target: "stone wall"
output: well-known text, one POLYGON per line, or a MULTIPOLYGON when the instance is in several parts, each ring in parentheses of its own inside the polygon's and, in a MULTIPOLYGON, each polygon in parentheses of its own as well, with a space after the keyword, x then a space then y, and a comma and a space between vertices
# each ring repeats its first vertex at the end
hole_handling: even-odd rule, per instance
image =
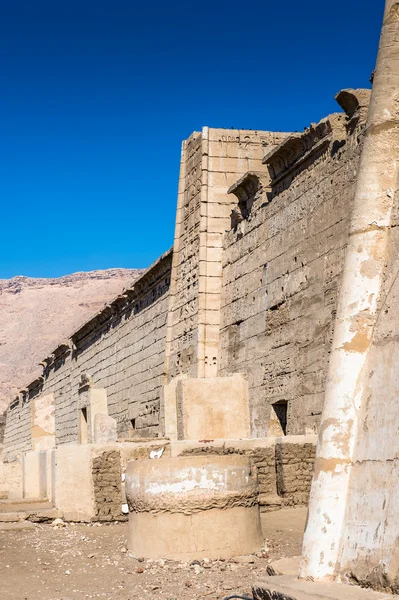
POLYGON ((76 332, 49 357, 43 361, 43 376, 31 384, 9 408, 5 436, 5 448, 9 454, 31 449, 31 402, 38 397, 53 393, 55 406, 56 445, 78 441, 78 410, 84 391, 84 384, 105 389, 107 397, 109 415, 117 420, 119 437, 140 436, 155 436, 159 435, 160 401, 161 395, 171 263, 171 251, 162 257, 136 281, 133 288, 126 291, 76 332))
POLYGON ((4 413, 5 414, 0 414, 0 445, 2 445, 4 440, 5 427, 6 423, 6 414, 4 413))
POLYGON ((180 171, 178 201, 173 256, 173 264, 168 322, 168 330, 165 354, 165 373, 168 381, 182 374, 198 378, 217 377, 220 363, 220 346, 219 342, 222 271, 223 236, 230 227, 230 213, 235 204, 235 198, 227 193, 229 187, 249 169, 260 169, 265 149, 275 148, 288 134, 263 131, 222 129, 204 127, 201 132, 195 132, 183 143, 180 171))
POLYGON ((348 237, 348 227, 362 142, 363 119, 351 120, 342 113, 337 113, 312 126, 303 133, 290 136, 264 158, 264 163, 270 172, 250 173, 229 190, 238 198, 235 223, 224 239, 221 321, 221 376, 236 372, 246 373, 248 377, 253 437, 284 434, 310 434, 317 431, 322 409, 327 365, 332 336, 337 296, 348 237), (287 423, 285 432, 269 431, 269 424, 274 419, 271 406, 276 403, 287 403, 287 423))
POLYGON ((127 290, 71 336, 43 361, 43 376, 30 384, 10 406, 5 435, 5 449, 11 455, 31 448, 32 424, 32 400, 53 395, 55 406, 55 445, 79 441, 79 426, 87 401, 86 388, 100 389, 106 410, 117 422, 118 438, 158 436, 166 431, 164 419, 165 396, 169 396, 172 409, 177 407, 173 391, 185 377, 181 387, 204 386, 201 382, 220 379, 207 400, 212 408, 223 394, 226 412, 232 394, 218 391, 230 374, 248 379, 250 418, 249 433, 224 433, 213 437, 256 437, 312 434, 317 432, 323 403, 327 364, 333 331, 337 297, 348 238, 348 227, 362 142, 368 92, 361 90, 365 99, 357 114, 353 107, 360 106, 355 90, 348 90, 337 99, 346 112, 333 114, 300 133, 291 134, 244 130, 204 129, 183 142, 174 248, 155 263, 127 290))
POLYGON ((21 498, 23 495, 23 473, 22 458, 11 455, 0 455, 0 498, 21 498))
POLYGON ((18 400, 14 400, 8 407, 6 425, 4 435, 4 450, 8 455, 12 455, 24 450, 30 450, 32 446, 31 431, 31 408, 29 402, 22 402, 18 400))

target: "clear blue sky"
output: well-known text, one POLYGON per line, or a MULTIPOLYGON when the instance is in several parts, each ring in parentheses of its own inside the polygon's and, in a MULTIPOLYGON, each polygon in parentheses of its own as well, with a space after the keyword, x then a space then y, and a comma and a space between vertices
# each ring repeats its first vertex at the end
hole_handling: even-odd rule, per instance
POLYGON ((375 64, 384 0, 287 0, 278 2, 269 0, 138 1, 134 0, 0 0, 0 196, 1 202, 0 279, 18 275, 53 277, 81 270, 146 266, 172 244, 181 140, 203 126, 281 130, 300 130, 337 109, 333 94, 345 87, 369 87, 369 77, 375 64))

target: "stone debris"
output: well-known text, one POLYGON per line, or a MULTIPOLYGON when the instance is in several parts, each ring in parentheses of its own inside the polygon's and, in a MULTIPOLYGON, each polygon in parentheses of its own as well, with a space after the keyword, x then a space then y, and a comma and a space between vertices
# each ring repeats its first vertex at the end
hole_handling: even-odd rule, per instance
POLYGON ((56 518, 51 524, 52 527, 57 528, 61 528, 66 527, 66 523, 60 518, 56 518))
POLYGON ((269 575, 271 574, 274 576, 280 575, 284 575, 297 576, 299 572, 302 558, 301 556, 295 556, 293 557, 285 557, 278 560, 272 562, 267 568, 267 572, 269 575), (272 573, 268 571, 273 571, 272 573))
POLYGON ((199 565, 195 564, 193 567, 194 572, 198 575, 203 572, 204 568, 199 565))
POLYGON ((254 556, 250 556, 244 555, 246 556, 237 556, 232 559, 232 560, 234 563, 243 564, 251 564, 255 563, 255 558, 254 556))

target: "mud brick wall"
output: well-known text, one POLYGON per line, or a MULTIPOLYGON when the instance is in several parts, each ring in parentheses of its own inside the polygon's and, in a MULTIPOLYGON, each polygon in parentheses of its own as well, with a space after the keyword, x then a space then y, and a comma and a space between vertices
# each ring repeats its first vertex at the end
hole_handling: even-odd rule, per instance
POLYGON ((279 507, 281 502, 277 495, 276 468, 275 447, 273 446, 266 448, 259 448, 252 451, 250 455, 257 470, 258 476, 259 498, 259 504, 262 511, 267 510, 271 510, 279 507))
POLYGON ((316 447, 314 444, 297 444, 285 443, 276 445, 276 473, 277 493, 282 499, 284 505, 292 506, 299 505, 307 505, 309 497, 314 466, 316 447))
MULTIPOLYGON (((8 482, 6 482, 6 477, 4 464, 1 460, 0 463, 0 500, 8 497, 8 482)), ((2 446, 0 446, 0 455, 2 450, 2 446)))
POLYGON ((223 280, 221 308, 221 376, 241 371, 248 375, 252 432, 253 438, 268 436, 272 404, 281 401, 288 402, 286 435, 303 435, 317 432, 321 416, 329 352, 331 345, 337 297, 341 279, 351 210, 362 143, 361 128, 350 134, 342 129, 342 116, 331 115, 333 134, 341 137, 310 156, 293 172, 289 171, 277 186, 265 183, 260 193, 253 195, 250 215, 224 236, 222 276, 223 280))
POLYGON ((220 454, 239 454, 248 456, 251 460, 251 462, 257 470, 259 496, 258 500, 262 511, 265 510, 273 510, 280 507, 281 501, 278 497, 277 491, 276 470, 276 450, 274 445, 266 447, 261 447, 243 450, 231 447, 217 449, 207 448, 202 449, 203 452, 220 454))
POLYGON ((259 447, 244 449, 224 445, 220 447, 206 446, 192 448, 183 452, 183 455, 219 454, 238 454, 250 457, 252 464, 257 468, 259 493, 259 504, 262 512, 266 511, 275 510, 285 505, 290 506, 307 505, 309 496, 313 472, 316 448, 315 443, 303 441, 290 443, 282 442, 278 438, 267 447, 259 447))
POLYGON ((116 451, 111 451, 102 453, 93 459, 92 468, 92 473, 94 493, 96 518, 101 521, 122 520, 127 519, 122 513, 122 493, 121 470, 121 461, 120 452, 116 451))

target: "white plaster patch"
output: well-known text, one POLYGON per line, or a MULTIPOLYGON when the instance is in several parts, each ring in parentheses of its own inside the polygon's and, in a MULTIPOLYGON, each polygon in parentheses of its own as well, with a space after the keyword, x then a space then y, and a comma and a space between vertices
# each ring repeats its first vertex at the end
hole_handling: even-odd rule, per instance
POLYGON ((241 483, 248 484, 249 477, 247 472, 238 473, 236 468, 232 470, 226 469, 222 471, 217 469, 195 468, 186 468, 174 474, 174 481, 167 480, 163 481, 147 481, 145 484, 145 493, 152 494, 158 494, 169 493, 178 494, 188 492, 197 489, 217 491, 225 490, 229 488, 229 480, 231 476, 236 477, 241 475, 241 483))
POLYGON ((152 459, 157 459, 161 458, 162 455, 164 451, 164 448, 159 449, 161 450, 156 451, 154 450, 150 452, 149 458, 152 459))

